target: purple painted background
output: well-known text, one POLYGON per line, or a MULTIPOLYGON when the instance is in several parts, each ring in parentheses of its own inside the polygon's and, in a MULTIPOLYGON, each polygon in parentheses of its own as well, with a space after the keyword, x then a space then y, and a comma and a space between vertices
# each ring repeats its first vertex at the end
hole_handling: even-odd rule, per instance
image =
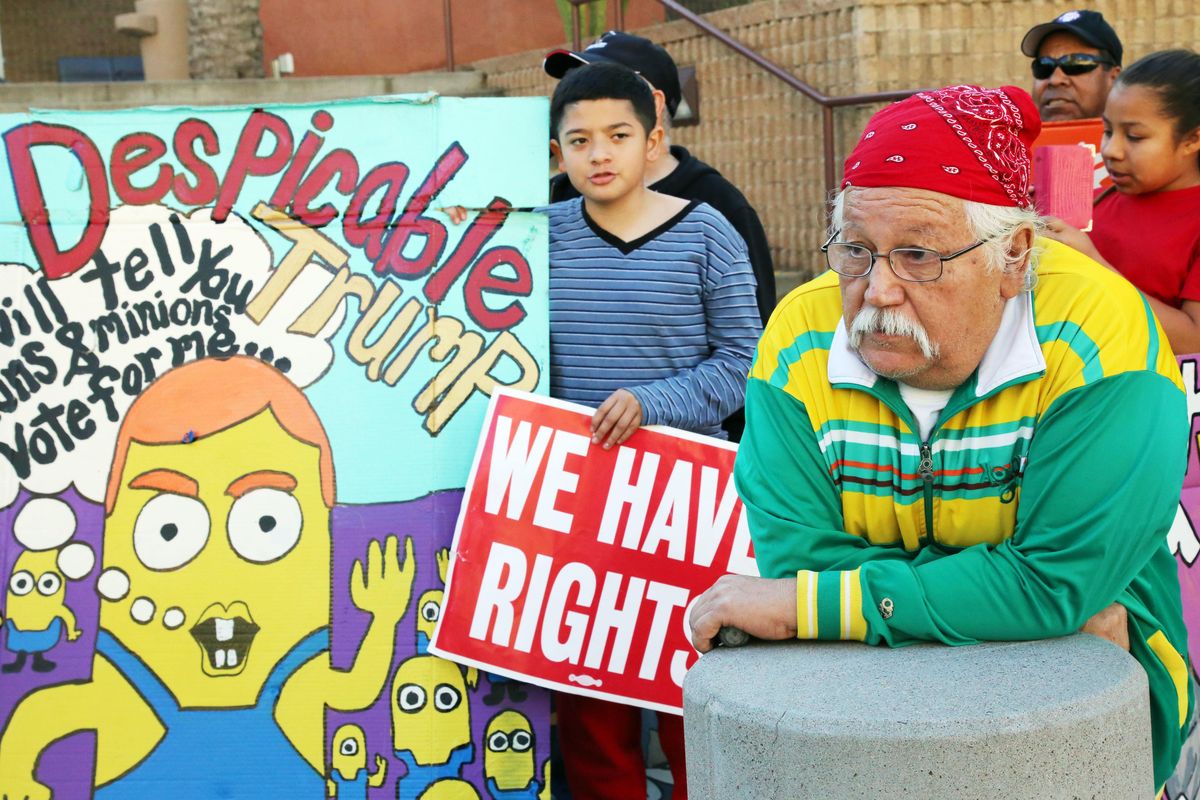
MULTIPOLYGON (((1177 559, 1185 624, 1189 633, 1189 652, 1193 665, 1200 664, 1200 556, 1188 564, 1183 554, 1179 552, 1177 559)), ((1181 504, 1194 536, 1200 538, 1200 492, 1200 450, 1197 445, 1197 437, 1200 433, 1200 414, 1190 418, 1187 470, 1181 495, 1181 504)), ((1200 392, 1196 379, 1200 377, 1195 368, 1200 356, 1195 355, 1179 356, 1179 360, 1184 377, 1185 391, 1189 398, 1189 406, 1194 405, 1194 399, 1200 392)))
MULTIPOLYGON (((369 540, 412 535, 417 568, 409 608, 398 627, 393 666, 416 653, 416 603, 423 592, 440 586, 435 553, 450 544, 463 492, 450 490, 403 503, 335 507, 332 518, 333 556, 332 662, 336 668, 349 668, 369 621, 368 615, 353 606, 348 589, 353 561, 365 558, 369 540)), ((35 674, 27 664, 22 673, 0 675, 0 719, 5 727, 15 705, 32 690, 44 686, 89 678, 100 604, 95 590, 102 554, 103 509, 71 490, 59 496, 75 510, 78 530, 71 541, 88 543, 95 552, 97 566, 84 579, 67 582, 66 602, 76 615, 82 635, 75 643, 63 640, 45 655, 58 665, 51 673, 35 674)), ((515 708, 530 718, 535 734, 537 776, 549 755, 549 695, 537 687, 524 687, 528 697, 521 703, 506 702, 489 708, 481 700, 491 687, 487 678, 482 676, 476 690, 469 695, 476 760, 465 767, 462 777, 475 785, 486 798, 482 775, 483 731, 490 717, 504 709, 515 708)), ((68 737, 50 747, 40 760, 36 778, 51 787, 57 800, 85 800, 91 797, 91 778, 94 768, 94 734, 86 733, 68 737)), ((358 724, 366 734, 369 767, 373 768, 375 753, 389 760, 387 779, 383 787, 369 790, 369 798, 396 798, 396 783, 405 769, 393 756, 389 703, 390 675, 382 694, 371 708, 355 713, 326 712, 326 755, 333 732, 346 721, 358 724)), ((0 511, 0 563, 4 589, 22 548, 11 533, 14 519, 31 496, 23 492, 14 505, 0 511)), ((0 664, 14 661, 0 631, 0 664)))
MULTIPOLYGON (((409 609, 399 624, 391 676, 400 662, 416 653, 416 604, 422 592, 442 586, 437 570, 436 551, 450 545, 463 491, 435 493, 407 503, 336 507, 332 520, 335 539, 333 579, 334 591, 333 666, 349 668, 358 643, 366 631, 369 615, 353 607, 349 595, 349 577, 355 558, 364 558, 370 538, 384 539, 389 534, 412 535, 417 566, 409 609)), ((515 708, 531 720, 535 734, 536 773, 540 781, 542 765, 549 757, 549 692, 526 685, 527 699, 521 703, 506 702, 497 706, 485 706, 481 700, 491 687, 487 677, 482 675, 474 692, 469 692, 472 738, 475 745, 475 760, 464 768, 462 777, 477 787, 482 797, 487 797, 482 776, 484 742, 483 732, 489 719, 504 709, 515 708)), ((355 713, 327 712, 327 755, 330 744, 328 739, 341 724, 354 721, 366 734, 369 767, 373 769, 375 753, 389 759, 387 778, 383 788, 368 790, 371 798, 396 798, 396 783, 405 769, 391 752, 390 678, 380 698, 370 709, 355 713)))

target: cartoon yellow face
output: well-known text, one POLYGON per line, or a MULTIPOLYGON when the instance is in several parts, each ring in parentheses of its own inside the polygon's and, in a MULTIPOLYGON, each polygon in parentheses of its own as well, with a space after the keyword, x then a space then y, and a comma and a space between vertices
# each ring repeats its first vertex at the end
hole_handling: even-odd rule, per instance
POLYGON ((120 478, 119 491, 104 530, 104 580, 118 582, 126 591, 108 597, 102 608, 100 622, 149 666, 185 708, 253 706, 272 668, 305 636, 329 624, 330 513, 322 497, 318 447, 297 440, 283 429, 269 408, 248 419, 189 443, 149 445, 131 441, 120 478))
POLYGON ((424 592, 420 597, 418 603, 417 632, 425 634, 431 641, 440 616, 444 592, 438 588, 424 592))
POLYGON ((535 772, 534 739, 531 723, 526 716, 516 710, 507 710, 498 714, 489 721, 485 731, 484 770, 485 777, 494 779, 498 788, 502 790, 513 790, 524 789, 534 780, 535 772))
POLYGON ((469 783, 463 780, 455 778, 447 778, 436 781, 432 784, 419 796, 418 800, 480 800, 480 796, 477 790, 469 783))
POLYGON ((351 780, 362 770, 366 768, 367 763, 365 733, 357 724, 346 724, 339 727, 334 734, 331 751, 332 757, 332 766, 345 780, 351 780))
POLYGON ((394 750, 411 752, 416 763, 422 765, 447 763, 453 750, 470 742, 470 720, 469 705, 463 673, 458 665, 431 655, 418 655, 405 660, 397 670, 391 686, 393 738, 394 750))
POLYGON ((64 605, 65 593, 65 581, 57 566, 56 560, 59 550, 25 551, 17 559, 9 578, 5 602, 6 618, 11 619, 14 626, 23 631, 45 631, 55 619, 66 616, 73 621, 74 617, 64 605))

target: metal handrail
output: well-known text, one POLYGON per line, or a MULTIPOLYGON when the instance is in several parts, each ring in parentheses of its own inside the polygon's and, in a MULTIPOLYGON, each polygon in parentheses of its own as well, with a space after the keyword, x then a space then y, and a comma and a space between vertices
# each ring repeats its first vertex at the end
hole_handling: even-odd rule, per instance
MULTIPOLYGON (((923 89, 869 93, 841 96, 829 96, 797 77, 785 68, 742 43, 674 0, 655 0, 661 5, 745 58, 749 60, 820 106, 822 110, 822 128, 825 189, 827 196, 834 190, 837 178, 834 142, 834 108, 900 100, 908 97, 923 89)), ((579 50, 582 46, 580 7, 596 0, 570 0, 572 16, 573 48, 579 50)), ((616 0, 616 28, 624 30, 623 9, 621 0, 616 0)))

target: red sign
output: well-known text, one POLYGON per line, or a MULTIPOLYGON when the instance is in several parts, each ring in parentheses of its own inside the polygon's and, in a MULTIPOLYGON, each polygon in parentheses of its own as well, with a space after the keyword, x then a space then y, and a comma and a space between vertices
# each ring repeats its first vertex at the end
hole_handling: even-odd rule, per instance
POLYGON ((431 651, 443 657, 554 689, 678 713, 682 710, 682 677, 698 656, 690 643, 686 621, 691 602, 724 573, 757 574, 744 513, 732 481, 735 445, 673 429, 652 427, 639 429, 625 444, 608 450, 591 443, 589 425, 593 409, 521 393, 499 390, 493 395, 458 521, 442 612, 431 651))

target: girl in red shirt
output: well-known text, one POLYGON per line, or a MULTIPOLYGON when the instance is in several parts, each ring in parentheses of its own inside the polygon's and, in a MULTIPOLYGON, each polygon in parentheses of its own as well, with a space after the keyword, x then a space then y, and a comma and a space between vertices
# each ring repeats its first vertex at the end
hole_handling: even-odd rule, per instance
POLYGON ((1101 153, 1114 186, 1096 196, 1091 237, 1055 219, 1049 221, 1048 234, 1124 275, 1146 295, 1176 354, 1200 352, 1200 54, 1184 49, 1152 53, 1122 71, 1107 99, 1103 116, 1104 130, 1101 153))

